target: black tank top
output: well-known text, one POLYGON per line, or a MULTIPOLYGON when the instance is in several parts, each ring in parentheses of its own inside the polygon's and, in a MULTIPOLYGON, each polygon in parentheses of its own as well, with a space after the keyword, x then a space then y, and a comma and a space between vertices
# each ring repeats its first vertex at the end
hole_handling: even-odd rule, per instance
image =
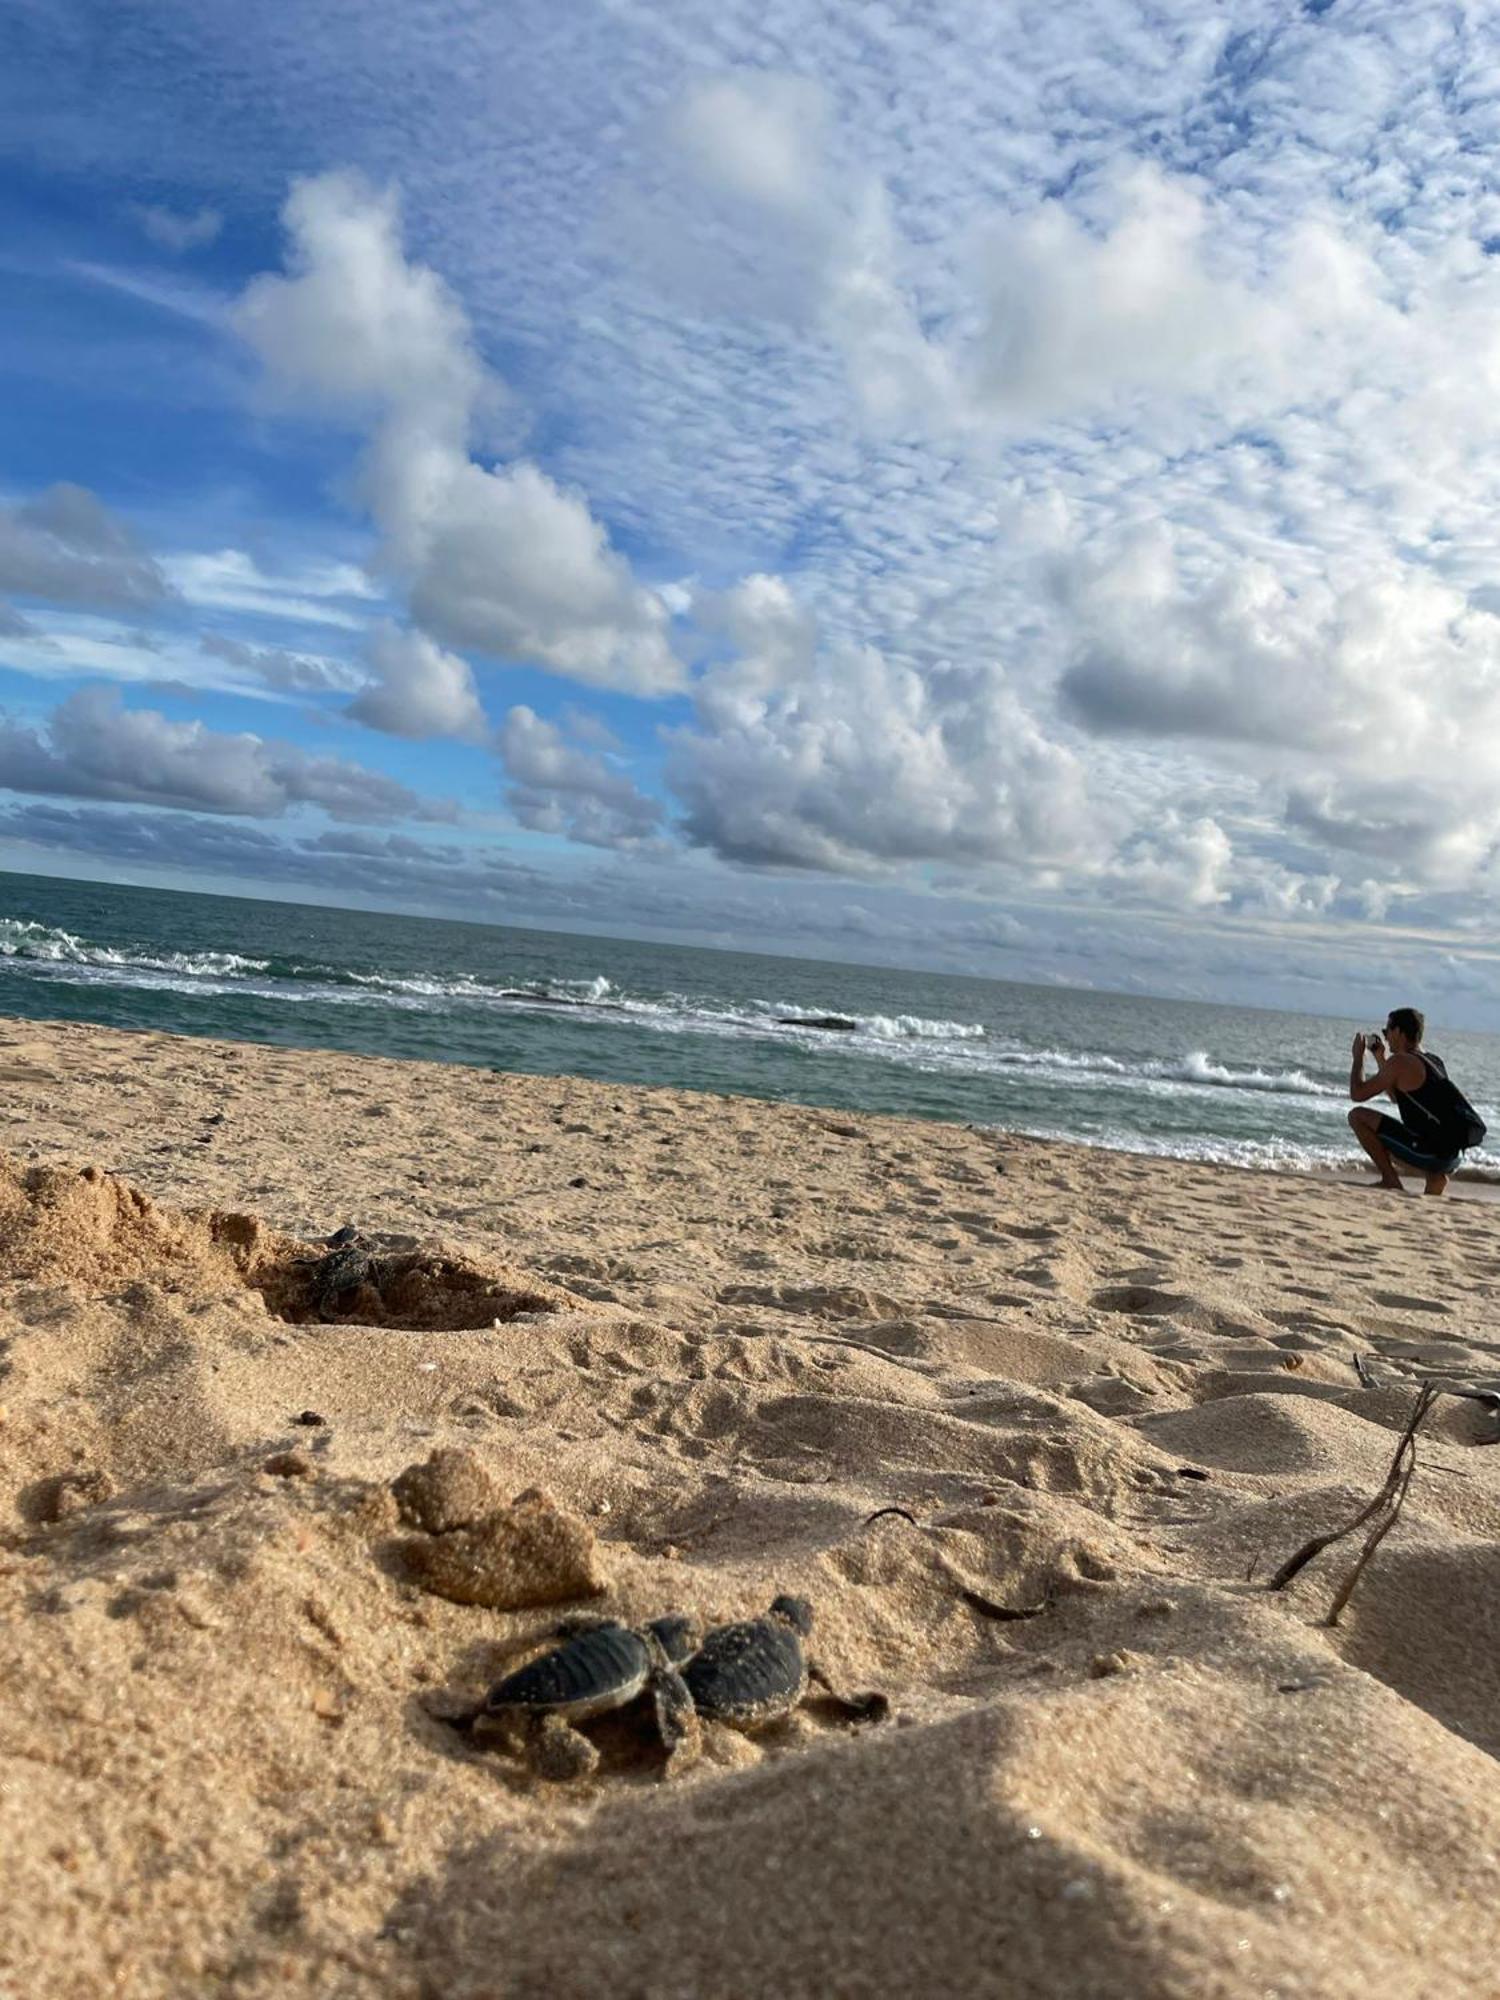
POLYGON ((1451 1086, 1448 1082, 1446 1069, 1441 1059, 1424 1051, 1415 1051, 1427 1069, 1423 1083, 1413 1092, 1395 1089, 1393 1093, 1400 1112, 1400 1123, 1435 1151, 1458 1150, 1462 1142, 1455 1129, 1451 1086))

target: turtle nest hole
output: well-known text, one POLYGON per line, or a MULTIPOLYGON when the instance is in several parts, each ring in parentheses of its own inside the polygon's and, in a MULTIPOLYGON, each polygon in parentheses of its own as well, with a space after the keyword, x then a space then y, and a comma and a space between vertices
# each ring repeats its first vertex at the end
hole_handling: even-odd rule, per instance
POLYGON ((487 1328, 525 1313, 557 1310, 558 1296, 521 1288, 461 1263, 417 1250, 378 1256, 372 1276, 346 1292, 323 1314, 318 1309, 313 1270, 297 1261, 253 1281, 273 1315, 296 1324, 370 1325, 417 1331, 455 1331, 487 1328))

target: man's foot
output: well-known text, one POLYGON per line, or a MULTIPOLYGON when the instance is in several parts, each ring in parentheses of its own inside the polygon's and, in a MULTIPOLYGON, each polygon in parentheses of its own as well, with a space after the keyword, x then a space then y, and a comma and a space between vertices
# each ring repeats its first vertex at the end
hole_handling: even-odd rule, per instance
POLYGON ((1404 1196, 1407 1191, 1399 1179, 1381 1179, 1373 1183, 1361 1183, 1368 1191, 1377 1192, 1392 1192, 1404 1196))
POLYGON ((1424 1195, 1435 1197, 1442 1196, 1448 1184, 1448 1175, 1444 1173, 1435 1173, 1427 1176, 1424 1183, 1424 1195))

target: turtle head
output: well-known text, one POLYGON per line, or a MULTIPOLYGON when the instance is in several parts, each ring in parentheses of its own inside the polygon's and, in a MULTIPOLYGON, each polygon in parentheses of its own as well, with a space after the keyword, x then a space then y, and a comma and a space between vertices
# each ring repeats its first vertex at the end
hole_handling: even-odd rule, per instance
POLYGON ((701 1629, 696 1619, 680 1614, 669 1614, 649 1622, 644 1629, 655 1637, 670 1663, 675 1666, 683 1665, 697 1650, 701 1641, 701 1629))
POLYGON ((789 1625, 804 1638, 810 1637, 813 1621, 812 1604, 805 1598, 786 1594, 777 1596, 770 1608, 771 1616, 789 1625))

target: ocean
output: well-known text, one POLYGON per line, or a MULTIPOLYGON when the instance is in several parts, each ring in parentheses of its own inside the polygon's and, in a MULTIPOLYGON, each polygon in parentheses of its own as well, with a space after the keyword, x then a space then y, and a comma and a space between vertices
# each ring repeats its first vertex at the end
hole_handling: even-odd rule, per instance
MULTIPOLYGON (((1245 1166, 1297 1169, 1351 1164, 1358 1156, 1344 1125, 1349 1041, 1355 1027, 1378 1027, 1395 995, 1372 994, 1366 1022, 991 980, 7 874, 0 876, 0 1012, 4 1014, 721 1092, 963 1122, 1133 1151, 1245 1166)), ((1500 1037, 1434 1030, 1428 1038, 1489 1123, 1493 1139, 1468 1164, 1500 1179, 1500 1037)))

